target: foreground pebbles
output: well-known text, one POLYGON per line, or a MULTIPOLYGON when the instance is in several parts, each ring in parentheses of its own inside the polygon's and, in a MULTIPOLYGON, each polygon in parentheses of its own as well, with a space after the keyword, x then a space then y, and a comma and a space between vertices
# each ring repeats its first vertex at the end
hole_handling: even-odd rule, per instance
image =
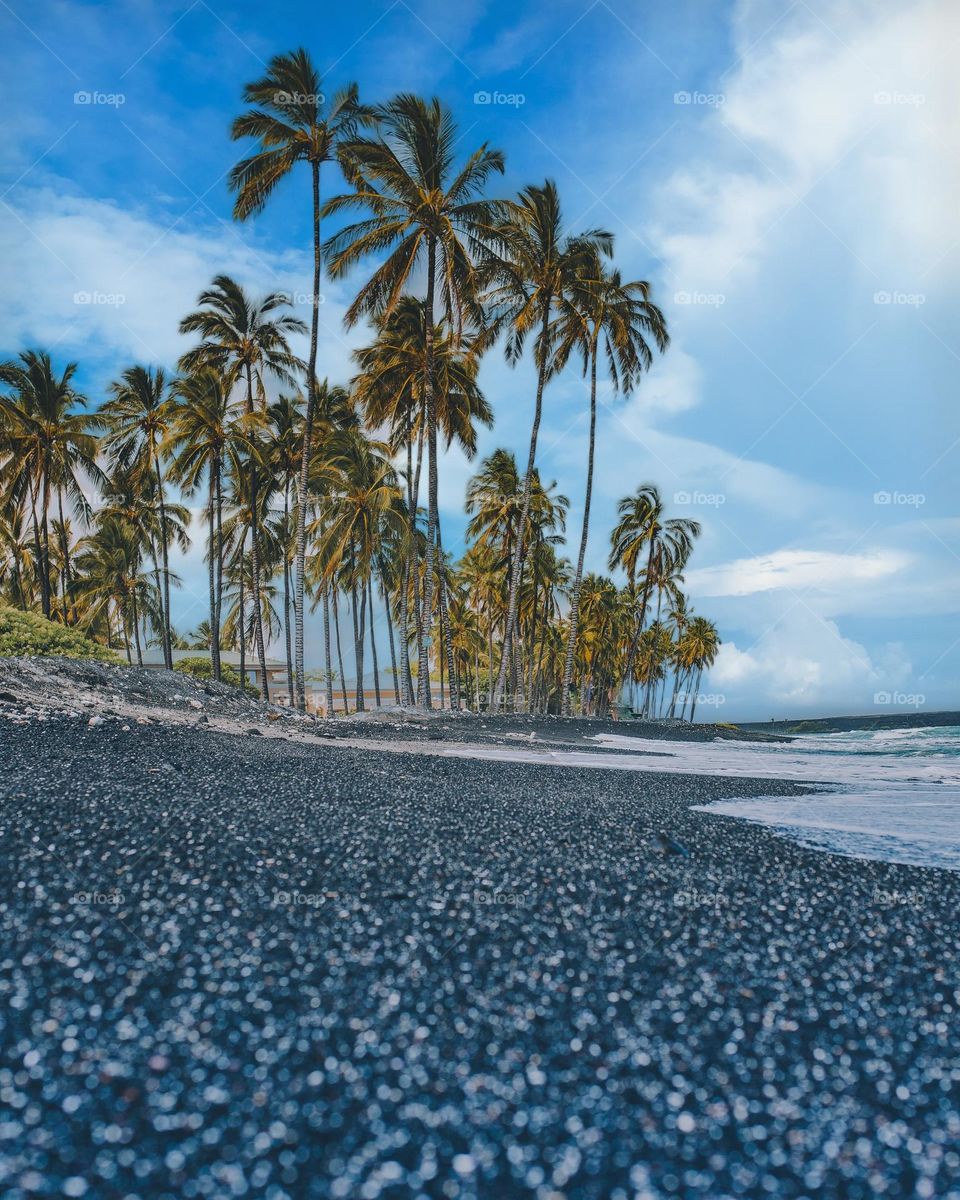
POLYGON ((778 783, 567 769, 394 755, 181 728, 52 716, 39 723, 0 722, 3 800, 0 875, 0 1192, 5 1198, 414 1197, 634 1200, 640 1197, 960 1197, 957 1030, 960 875, 821 855, 745 822, 690 810, 714 798, 799 792, 778 783))

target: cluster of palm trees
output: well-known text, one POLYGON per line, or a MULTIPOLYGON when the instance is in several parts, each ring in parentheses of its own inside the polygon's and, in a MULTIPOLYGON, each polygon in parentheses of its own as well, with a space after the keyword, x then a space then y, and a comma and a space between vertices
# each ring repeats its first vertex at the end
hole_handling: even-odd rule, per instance
POLYGON ((205 526, 210 613, 192 641, 207 645, 216 678, 224 646, 257 659, 261 686, 268 695, 267 650, 283 641, 291 703, 306 708, 305 605, 321 610, 324 704, 347 703, 344 644, 351 653, 358 709, 364 706, 363 678, 371 672, 379 704, 385 629, 393 696, 408 705, 598 713, 625 702, 649 715, 694 715, 699 677, 717 653, 716 628, 691 613, 679 585, 699 527, 693 520, 666 517, 657 489, 647 484, 621 502, 608 565, 626 575, 625 587, 585 571, 593 483, 598 381, 628 394, 670 340, 648 283, 624 280, 613 263, 613 236, 600 228, 567 234, 556 185, 548 180, 506 200, 486 195, 505 158, 486 144, 463 154, 454 118, 441 102, 405 94, 377 107, 361 104, 355 84, 326 100, 308 53, 302 50, 273 58, 263 78, 248 85, 232 134, 254 144, 230 175, 238 221, 263 212, 281 182, 302 166, 309 177, 313 270, 310 321, 301 322, 285 292, 254 297, 227 275, 216 276, 179 327, 193 342, 169 379, 161 367, 131 366, 93 409, 75 387, 76 364, 57 372, 49 355, 35 349, 0 367, 0 461, 4 515, 0 531, 0 587, 6 600, 75 626, 139 659, 148 640, 160 646, 166 664, 183 643, 171 623, 172 552, 188 545, 190 514, 183 501, 198 500, 205 526), (532 351, 534 418, 524 467, 504 448, 483 459, 467 488, 468 549, 456 563, 444 548, 438 500, 442 453, 454 443, 474 458, 479 426, 492 426, 494 414, 477 381, 481 357, 499 345, 514 366, 532 351), (561 556, 568 503, 537 471, 537 441, 550 382, 573 362, 588 382, 590 430, 583 520, 574 565, 561 556), (345 314, 348 326, 365 321, 370 341, 354 353, 355 375, 341 387, 321 378, 317 364, 322 272, 340 280, 372 262, 345 314), (347 188, 324 199, 322 169, 335 163, 347 188), (291 349, 297 335, 310 339, 305 360, 291 349), (325 240, 321 223, 332 217, 339 225, 325 240))

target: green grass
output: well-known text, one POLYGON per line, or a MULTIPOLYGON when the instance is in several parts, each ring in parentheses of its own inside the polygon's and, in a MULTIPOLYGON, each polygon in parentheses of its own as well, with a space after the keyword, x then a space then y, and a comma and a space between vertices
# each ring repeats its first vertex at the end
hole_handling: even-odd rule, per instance
POLYGON ((60 656, 119 664, 121 660, 119 656, 107 648, 87 638, 76 630, 48 620, 39 614, 18 610, 0 602, 0 657, 27 656, 60 656))
MULTIPOLYGON (((209 659, 198 656, 181 659, 174 665, 174 669, 197 679, 208 680, 212 679, 212 665, 209 659)), ((237 687, 241 687, 241 678, 239 672, 227 664, 221 664, 221 682, 237 687)), ((252 684, 248 682, 243 686, 247 693, 255 697, 259 697, 259 690, 252 684)))

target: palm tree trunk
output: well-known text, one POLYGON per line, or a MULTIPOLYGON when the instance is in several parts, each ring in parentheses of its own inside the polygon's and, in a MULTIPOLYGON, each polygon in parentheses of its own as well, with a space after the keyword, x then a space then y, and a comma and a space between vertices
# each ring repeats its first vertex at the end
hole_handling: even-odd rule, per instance
POLYGON ((424 710, 430 710, 428 642, 429 632, 432 628, 432 613, 436 541, 438 520, 437 503, 437 449, 436 404, 433 385, 434 357, 434 304, 436 261, 436 240, 431 236, 428 243, 425 315, 424 377, 423 385, 426 413, 428 464, 428 525, 426 539, 425 568, 422 627, 426 634, 420 640, 419 653, 418 704, 424 710))
POLYGON ((245 544, 247 531, 244 527, 240 548, 239 567, 239 647, 241 683, 245 685, 246 681, 245 666, 246 654, 245 591, 245 544))
POLYGON ((316 161, 311 161, 312 185, 313 279, 310 345, 307 367, 307 407, 305 417, 299 478, 296 541, 295 624, 295 675, 296 705, 300 713, 305 712, 304 645, 304 612, 307 492, 309 479, 309 467, 312 450, 312 436, 316 402, 316 373, 321 263, 320 164, 316 161))
POLYGON ((213 470, 211 466, 208 490, 208 533, 209 545, 208 556, 210 631, 210 650, 213 679, 218 679, 220 675, 219 642, 219 631, 216 621, 216 578, 215 503, 213 470))
POLYGON ((51 592, 50 569, 49 534, 48 512, 49 504, 49 474, 45 465, 43 478, 41 512, 42 526, 43 562, 42 580, 43 584, 42 599, 44 616, 49 619, 51 614, 51 592))
POLYGON ((366 587, 368 598, 369 623, 372 663, 374 679, 375 703, 377 708, 382 707, 379 679, 378 659, 375 634, 374 603, 374 595, 372 575, 367 580, 366 587))
POLYGON ((579 620, 579 600, 587 545, 592 492, 595 448, 597 367, 597 346, 595 340, 591 350, 590 424, 588 448, 588 461, 585 491, 585 501, 578 560, 571 591, 569 626, 562 687, 562 712, 564 716, 571 716, 572 683, 575 649, 579 620))
POLYGON ((323 586, 323 625, 324 649, 326 708, 326 715, 331 718, 334 709, 332 667, 331 656, 330 620, 329 587, 323 586))
POLYGON ((71 625, 68 595, 72 589, 69 542, 64 517, 63 506, 62 489, 58 488, 57 493, 60 531, 61 551, 63 558, 63 569, 61 575, 61 588, 64 611, 63 615, 65 625, 71 625))
POLYGON ((214 500, 216 511, 216 540, 214 548, 213 529, 211 525, 211 556, 215 554, 216 564, 216 583, 211 614, 211 652, 214 678, 219 681, 222 674, 220 651, 223 586, 223 557, 221 461, 219 452, 215 455, 212 468, 214 475, 214 500))
POLYGON ((440 614, 441 632, 446 654, 450 707, 451 711, 459 711, 460 707, 459 683, 457 677, 455 657, 453 653, 452 636, 449 618, 448 593, 443 557, 440 529, 438 523, 437 532, 437 551, 439 570, 439 580, 438 595, 440 614))
POLYGON ((341 689, 345 716, 349 713, 348 702, 341 644, 339 616, 339 593, 334 589, 333 598, 333 606, 335 630, 335 636, 341 685, 341 689))
MULTIPOLYGON (((250 521, 252 578, 251 585, 253 603, 254 633, 255 648, 257 652, 261 676, 261 695, 264 701, 269 701, 269 690, 266 669, 265 646, 263 623, 261 579, 261 563, 259 543, 259 514, 258 509, 259 487, 259 478, 257 466, 248 458, 247 467, 250 483, 250 521)), ((252 371, 248 362, 246 368, 247 393, 246 402, 246 412, 248 417, 253 415, 254 407, 252 371)))
POLYGON ((43 582, 44 574, 44 564, 39 521, 37 510, 37 496, 32 477, 28 476, 28 485, 31 509, 34 547, 34 571, 36 582, 39 587, 41 598, 41 605, 43 605, 44 586, 43 582))
POLYGON ((169 539, 162 474, 159 459, 155 458, 155 462, 160 514, 163 587, 161 608, 162 642, 165 667, 172 670, 172 642, 171 633, 168 543, 169 539))
MULTIPOLYGON (((283 584, 284 631, 288 686, 288 703, 292 706, 296 704, 291 642, 290 615, 291 604, 290 583, 289 540, 284 545, 283 584)), ((284 483, 284 538, 289 539, 289 505, 290 481, 288 476, 284 483)))
POLYGON ((379 564, 379 568, 382 596, 384 601, 392 672, 393 679, 394 703, 400 703, 400 694, 398 690, 398 672, 393 623, 390 608, 390 600, 382 560, 379 564))
POLYGON ((135 593, 131 593, 132 615, 132 620, 138 668, 143 666, 142 649, 139 626, 138 608, 135 593))
POLYGON ((532 427, 518 535, 512 561, 507 616, 499 672, 494 696, 493 711, 498 712, 501 705, 511 654, 511 649, 516 623, 523 548, 526 540, 538 435, 542 414, 542 402, 548 362, 547 339, 552 298, 548 295, 544 301, 542 320, 542 346, 543 350, 539 364, 534 419, 532 427))
POLYGON ((628 654, 627 662, 624 673, 624 684, 630 681, 632 687, 632 672, 636 652, 645 621, 651 583, 651 569, 654 550, 654 543, 651 539, 648 555, 645 579, 641 602, 640 611, 628 654))

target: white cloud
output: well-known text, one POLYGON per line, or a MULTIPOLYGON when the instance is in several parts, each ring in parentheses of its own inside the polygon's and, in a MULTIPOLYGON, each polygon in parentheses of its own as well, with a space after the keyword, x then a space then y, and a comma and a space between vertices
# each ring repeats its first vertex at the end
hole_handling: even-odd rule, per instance
MULTIPOLYGON (((258 249, 251 234, 223 221, 198 225, 194 215, 180 222, 162 222, 146 214, 124 210, 109 201, 65 195, 45 188, 16 193, 16 205, 0 207, 0 250, 9 279, 18 282, 4 291, 0 313, 8 345, 60 347, 61 356, 76 350, 109 358, 112 372, 118 360, 173 364, 189 343, 176 332, 179 320, 194 304, 198 294, 218 272, 233 275, 256 296, 270 289, 308 295, 309 271, 306 255, 294 250, 278 253, 258 249)), ((349 351, 358 334, 349 339, 342 332, 343 286, 327 287, 321 313, 320 371, 340 380, 350 374, 349 351)), ((309 301, 297 304, 298 315, 308 320, 309 301)))
POLYGON ((910 563, 910 557, 902 552, 886 550, 867 553, 845 554, 819 550, 785 549, 771 553, 690 571, 687 576, 688 585, 700 596, 746 596, 761 592, 806 589, 833 591, 839 588, 854 587, 888 578, 906 569, 910 563))
POLYGON ((805 606, 794 606, 752 644, 742 648, 733 641, 723 643, 709 675, 709 689, 725 695, 728 708, 769 705, 772 715, 783 716, 805 711, 843 711, 851 705, 869 710, 877 690, 891 690, 910 684, 912 667, 899 644, 888 644, 872 654, 860 643, 843 635, 835 622, 821 618, 805 606))
POLYGON ((674 283, 681 288, 729 289, 763 260, 781 231, 780 219, 799 203, 808 204, 849 249, 849 266, 875 272, 890 288, 905 287, 955 243, 954 197, 960 177, 956 161, 957 133, 952 88, 960 66, 960 10, 942 0, 905 7, 891 3, 826 5, 820 15, 807 5, 795 5, 781 21, 780 6, 740 5, 733 33, 743 59, 722 85, 726 103, 705 115, 706 151, 696 166, 679 169, 666 183, 660 196, 663 212, 652 241, 662 248, 674 283))

